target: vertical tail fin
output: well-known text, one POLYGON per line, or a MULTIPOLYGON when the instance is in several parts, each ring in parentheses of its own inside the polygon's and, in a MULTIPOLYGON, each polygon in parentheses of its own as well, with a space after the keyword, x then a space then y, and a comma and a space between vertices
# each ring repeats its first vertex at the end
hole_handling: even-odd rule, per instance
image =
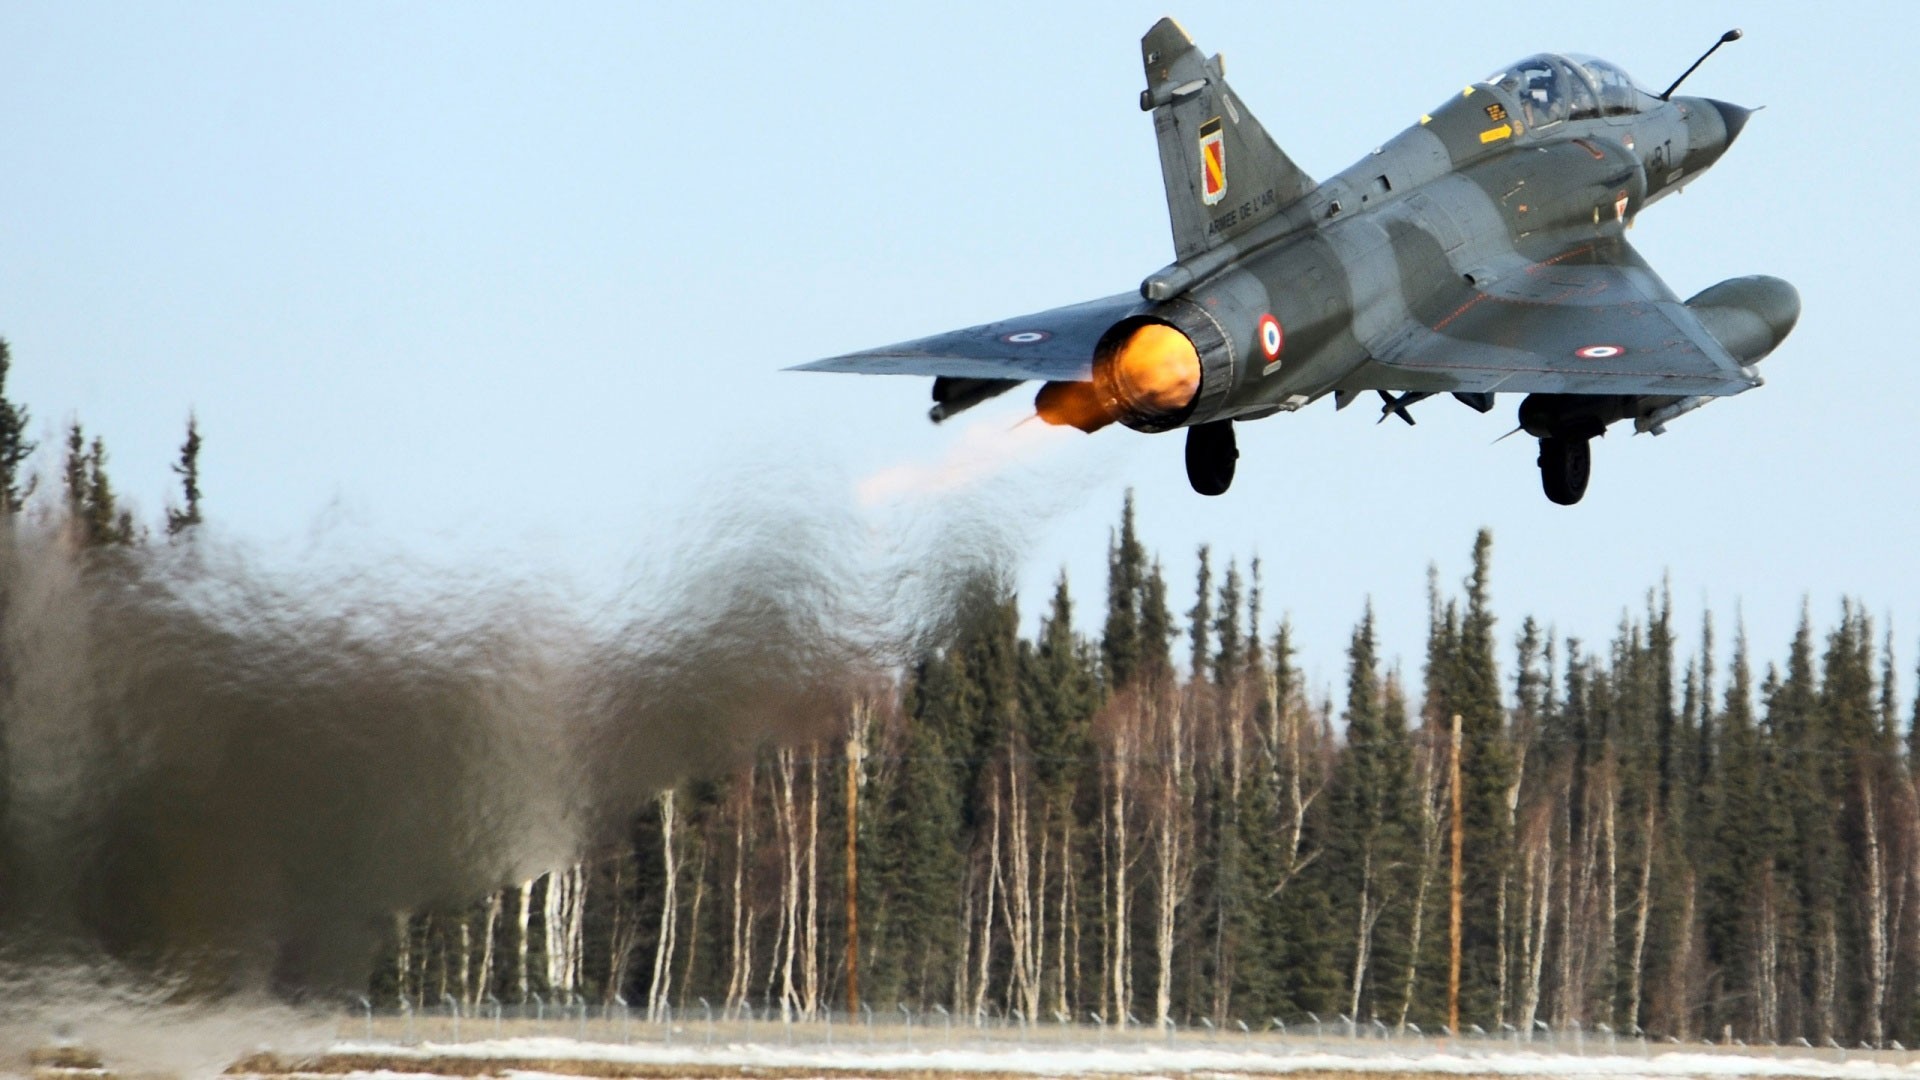
POLYGON ((1147 87, 1141 97, 1141 108, 1153 113, 1177 257, 1183 260, 1224 243, 1311 191, 1316 184, 1288 158, 1227 86, 1219 56, 1207 60, 1178 23, 1163 17, 1141 40, 1147 87))

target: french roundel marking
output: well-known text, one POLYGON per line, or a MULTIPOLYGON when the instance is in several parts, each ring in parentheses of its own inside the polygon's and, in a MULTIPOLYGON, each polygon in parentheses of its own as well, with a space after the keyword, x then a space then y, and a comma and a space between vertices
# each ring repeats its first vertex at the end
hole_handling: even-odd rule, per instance
POLYGON ((1623 347, 1607 344, 1587 346, 1576 350, 1574 355, 1579 358, 1589 360, 1601 360, 1614 358, 1623 355, 1626 351, 1623 347))
POLYGON ((1000 340, 1005 343, 1016 345, 1029 345, 1043 343, 1052 337, 1052 333, 1042 330, 1023 330, 1001 335, 1000 340))
POLYGON ((1270 360, 1277 358, 1281 352, 1284 345, 1284 333, 1278 321, 1270 314, 1266 314, 1261 317, 1259 324, 1259 344, 1266 357, 1270 360))

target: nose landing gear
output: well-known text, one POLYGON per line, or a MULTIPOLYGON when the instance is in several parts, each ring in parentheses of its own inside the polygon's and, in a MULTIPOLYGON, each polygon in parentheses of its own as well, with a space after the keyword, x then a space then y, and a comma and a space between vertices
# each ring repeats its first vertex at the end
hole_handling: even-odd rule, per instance
POLYGON ((1573 505, 1581 500, 1587 488, 1591 473, 1591 458, 1588 439, 1555 436, 1541 439, 1538 461, 1545 493, 1551 502, 1561 505, 1573 505))

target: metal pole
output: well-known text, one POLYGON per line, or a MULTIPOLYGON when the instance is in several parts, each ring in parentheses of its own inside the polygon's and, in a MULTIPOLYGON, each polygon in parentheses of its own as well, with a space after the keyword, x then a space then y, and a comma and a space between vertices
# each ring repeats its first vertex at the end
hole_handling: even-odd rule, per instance
POLYGON ((1462 958, 1463 906, 1462 896, 1464 831, 1463 824, 1463 794, 1461 777, 1462 737, 1462 717, 1455 713, 1451 726, 1450 781, 1451 793, 1450 952, 1448 991, 1448 1027, 1455 1032, 1461 1031, 1459 1004, 1462 958))

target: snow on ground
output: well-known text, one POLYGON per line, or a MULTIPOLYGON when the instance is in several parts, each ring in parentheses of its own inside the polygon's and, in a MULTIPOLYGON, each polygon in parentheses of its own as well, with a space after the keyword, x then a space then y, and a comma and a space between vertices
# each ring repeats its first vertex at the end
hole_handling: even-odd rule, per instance
MULTIPOLYGON (((331 1053, 377 1055, 389 1059, 462 1058, 511 1062, 594 1061, 661 1067, 818 1070, 867 1074, 937 1071, 1072 1076, 1093 1075, 1336 1072, 1568 1077, 1806 1077, 1839 1080, 1920 1080, 1920 1061, 1902 1053, 1898 1062, 1857 1054, 1842 1062, 1837 1052, 1791 1052, 1777 1058, 1768 1051, 1716 1052, 1677 1049, 1640 1054, 1553 1055, 1510 1048, 1444 1050, 1427 1053, 1342 1053, 1320 1050, 1279 1053, 1253 1048, 1158 1046, 960 1046, 918 1049, 895 1047, 801 1047, 748 1043, 708 1046, 621 1045, 552 1037, 533 1037, 406 1046, 359 1042, 336 1044, 331 1053)), ((356 1077, 389 1077, 393 1074, 363 1073, 356 1077)))

